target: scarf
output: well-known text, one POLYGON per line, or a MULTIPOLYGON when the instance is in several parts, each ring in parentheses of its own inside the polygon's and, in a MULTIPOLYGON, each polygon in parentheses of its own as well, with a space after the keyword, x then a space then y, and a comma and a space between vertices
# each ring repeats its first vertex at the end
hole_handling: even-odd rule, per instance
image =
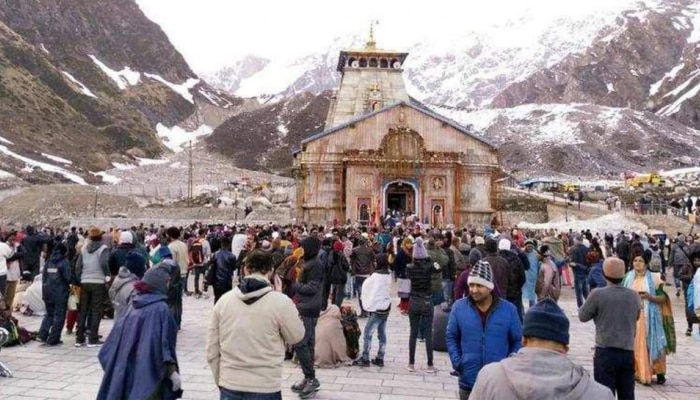
MULTIPOLYGON (((667 343, 662 320, 660 308, 658 305, 647 300, 643 300, 644 313, 646 317, 647 343, 650 360, 652 364, 657 361, 660 357, 664 355, 667 343)), ((654 286, 651 272, 647 270, 645 274, 643 290, 648 293, 656 295, 656 291, 654 286)), ((636 272, 631 269, 626 275, 623 281, 623 286, 631 289, 634 280, 636 272)))

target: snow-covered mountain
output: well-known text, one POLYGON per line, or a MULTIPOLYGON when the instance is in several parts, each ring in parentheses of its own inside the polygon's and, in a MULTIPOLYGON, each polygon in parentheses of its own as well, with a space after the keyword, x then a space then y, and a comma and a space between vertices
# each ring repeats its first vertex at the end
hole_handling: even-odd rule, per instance
POLYGON ((573 176, 618 176, 620 172, 672 168, 684 165, 693 165, 700 156, 700 131, 688 127, 682 124, 648 112, 586 104, 529 104, 506 109, 487 109, 470 112, 442 109, 435 110, 470 128, 473 132, 497 145, 504 165, 510 171, 526 171, 531 174, 556 172, 573 176))
MULTIPOLYGON (((462 34, 452 37, 435 37, 406 49, 410 54, 405 65, 405 76, 409 92, 414 97, 431 104, 464 108, 484 107, 504 88, 544 68, 555 64, 570 54, 584 51, 601 29, 614 23, 619 10, 593 11, 575 18, 559 18, 551 21, 533 12, 511 20, 478 30, 466 28, 462 34)), ((364 38, 357 37, 348 39, 338 38, 331 41, 325 49, 290 60, 272 60, 252 74, 238 66, 254 64, 258 57, 248 56, 215 73, 217 79, 206 79, 213 85, 241 97, 268 97, 272 95, 290 96, 306 90, 316 93, 338 87, 339 74, 335 71, 339 50, 351 47, 361 47, 364 38)))

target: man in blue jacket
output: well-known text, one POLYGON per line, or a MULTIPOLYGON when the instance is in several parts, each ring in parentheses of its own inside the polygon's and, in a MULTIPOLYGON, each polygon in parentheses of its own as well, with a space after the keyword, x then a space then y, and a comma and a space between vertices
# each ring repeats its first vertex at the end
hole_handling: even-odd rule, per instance
POLYGON ((478 374, 482 367, 490 363, 497 362, 518 351, 522 345, 522 326, 515 306, 504 299, 492 295, 494 284, 490 263, 482 260, 473 267, 468 278, 469 296, 454 303, 449 318, 447 329, 447 346, 452 366, 459 374, 460 400, 468 400, 478 374))

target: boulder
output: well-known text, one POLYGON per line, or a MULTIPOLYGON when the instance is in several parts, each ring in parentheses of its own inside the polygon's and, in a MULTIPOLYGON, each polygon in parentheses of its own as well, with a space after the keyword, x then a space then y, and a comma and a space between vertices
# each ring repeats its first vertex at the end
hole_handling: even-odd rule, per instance
POLYGON ((146 158, 146 154, 142 149, 135 147, 126 151, 125 153, 135 158, 146 158))

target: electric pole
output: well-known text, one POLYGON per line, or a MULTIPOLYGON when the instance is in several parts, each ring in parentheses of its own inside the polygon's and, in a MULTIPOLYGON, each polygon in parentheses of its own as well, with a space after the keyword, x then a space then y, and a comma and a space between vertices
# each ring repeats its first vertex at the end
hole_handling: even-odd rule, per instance
POLYGON ((192 156, 193 150, 192 145, 192 141, 189 141, 188 146, 188 185, 187 202, 187 206, 190 207, 192 206, 193 190, 193 165, 192 156))

